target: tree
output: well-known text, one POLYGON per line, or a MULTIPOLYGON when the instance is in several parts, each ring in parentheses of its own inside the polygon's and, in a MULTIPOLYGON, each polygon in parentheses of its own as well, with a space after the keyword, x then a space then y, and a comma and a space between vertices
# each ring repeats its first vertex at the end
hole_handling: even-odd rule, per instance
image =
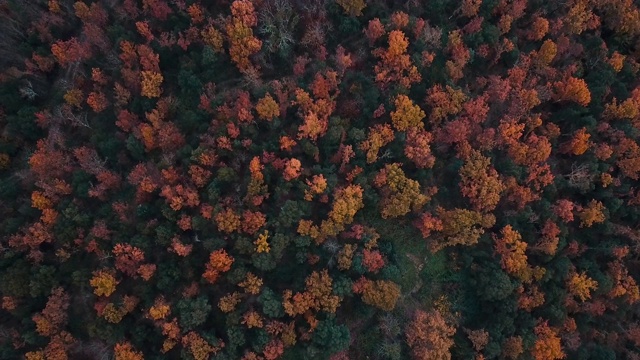
POLYGON ((355 253, 355 245, 351 244, 345 244, 343 248, 339 252, 337 261, 338 265, 338 269, 343 270, 348 270, 352 265, 353 257, 355 253))
POLYGON ((405 156, 415 164, 419 168, 431 168, 435 163, 435 156, 431 153, 430 144, 433 138, 430 133, 422 129, 415 128, 411 128, 407 131, 406 138, 406 142, 404 150, 405 156))
POLYGON ((430 200, 430 196, 434 194, 437 189, 433 188, 426 191, 421 191, 420 185, 417 181, 407 178, 399 163, 386 164, 384 168, 377 174, 374 180, 374 185, 382 190, 383 198, 381 205, 381 214, 384 219, 402 216, 412 211, 418 211, 430 200))
POLYGON ((310 189, 305 190, 305 193, 304 197, 306 201, 312 201, 313 197, 316 195, 322 194, 327 188, 327 182, 325 176, 321 174, 319 175, 314 175, 311 180, 307 179, 305 182, 310 189))
POLYGON ((204 271, 203 277, 206 281, 212 284, 216 282, 221 274, 230 270, 234 260, 224 249, 220 249, 213 252, 209 255, 209 260, 206 264, 205 273, 204 271))
POLYGON ((94 92, 89 93, 86 102, 91 108, 94 112, 99 113, 103 111, 107 108, 109 104, 107 99, 105 95, 101 92, 94 92))
POLYGON ((362 0, 337 0, 337 2, 343 9, 345 13, 354 16, 362 16, 362 10, 366 7, 366 3, 362 0))
POLYGON ((93 277, 90 281, 90 285, 94 288, 94 295, 109 297, 116 289, 116 285, 119 283, 113 275, 109 271, 105 270, 100 270, 93 273, 93 277))
POLYGON ((565 222, 570 222, 574 220, 574 215, 573 211, 575 204, 569 200, 565 199, 558 199, 556 203, 553 208, 553 212, 565 222))
POLYGON ((287 160, 286 163, 285 168, 283 172, 283 178, 287 181, 291 181, 295 179, 300 176, 302 169, 301 163, 298 159, 294 158, 287 160))
POLYGON ((548 255, 554 255, 558 247, 560 230, 558 226, 551 220, 547 219, 541 231, 541 237, 535 245, 535 249, 540 251, 548 255))
POLYGON ((405 131, 411 128, 417 128, 421 129, 425 126, 421 121, 425 118, 426 114, 405 95, 398 95, 394 101, 396 110, 391 112, 390 116, 394 127, 398 131, 405 131))
POLYGON ((213 346, 210 344, 203 338, 195 332, 191 331, 182 337, 182 345, 187 348, 195 360, 205 360, 210 358, 210 354, 214 354, 220 351, 220 347, 213 346))
POLYGON ((473 330, 465 329, 467 336, 472 343, 474 350, 478 352, 482 351, 489 342, 489 333, 483 329, 473 330))
POLYGON ((539 51, 534 54, 535 59, 535 63, 541 66, 549 66, 557 54, 557 47, 555 43, 550 40, 546 40, 541 46, 539 51))
POLYGON ((358 352, 381 358, 545 359, 559 357, 635 360, 640 331, 635 321, 640 295, 637 279, 640 268, 640 141, 640 6, 633 0, 530 1, 526 0, 397 1, 335 0, 232 0, 206 3, 194 0, 48 1, 0 1, 0 195, 0 358, 56 359, 113 357, 265 360, 279 358, 343 360, 358 352), (407 337, 402 332, 417 317, 417 309, 426 314, 407 337))
POLYGON ((449 54, 452 60, 448 60, 445 65, 448 75, 452 78, 454 82, 460 80, 464 75, 463 70, 471 56, 470 51, 465 46, 462 37, 462 30, 454 30, 449 32, 447 46, 446 50, 449 54))
POLYGON ((454 343, 452 337, 456 332, 455 327, 448 324, 444 316, 438 310, 434 310, 427 312, 420 310, 416 310, 411 321, 406 327, 405 332, 407 343, 411 349, 411 354, 414 359, 423 359, 446 360, 451 359, 450 349, 454 343))
POLYGON ((374 42, 385 34, 385 29, 379 18, 374 18, 368 22, 367 28, 363 30, 363 32, 369 41, 370 44, 373 44, 374 42))
POLYGON ((350 342, 350 333, 348 328, 344 325, 337 325, 335 319, 326 319, 319 322, 314 332, 312 340, 322 348, 325 349, 328 354, 334 354, 348 347, 350 342))
POLYGON ((509 144, 508 149, 509 156, 513 159, 515 163, 519 165, 530 166, 546 161, 549 157, 552 150, 552 146, 549 140, 544 136, 538 136, 532 133, 526 140, 526 143, 520 142, 513 142, 509 144))
POLYGON ((148 312, 148 316, 153 320, 159 320, 167 318, 170 313, 170 305, 165 301, 164 297, 160 296, 154 301, 154 305, 149 308, 148 312))
POLYGON ((265 230, 265 232, 259 235, 257 240, 253 241, 256 246, 256 252, 259 253, 269 253, 270 251, 270 246, 268 242, 267 243, 268 235, 268 231, 265 230))
POLYGON ((70 164, 72 163, 67 154, 53 146, 49 146, 43 139, 37 141, 35 150, 29 159, 29 164, 30 168, 35 174, 37 178, 44 180, 50 177, 59 179, 63 178, 65 172, 71 170, 70 164))
POLYGON ((280 108, 278 104, 268 92, 264 97, 259 100, 256 105, 256 110, 260 119, 271 121, 275 118, 280 115, 280 108))
POLYGON ((258 211, 254 212, 253 211, 245 210, 242 215, 242 226, 241 224, 242 231, 250 235, 254 235, 260 228, 264 226, 267 222, 266 216, 262 213, 258 211))
POLYGON ((496 252, 501 256, 501 264, 503 269, 509 273, 514 275, 521 276, 527 270, 527 258, 525 251, 527 247, 527 243, 522 241, 520 233, 512 229, 511 225, 506 225, 501 231, 501 236, 495 236, 494 234, 495 247, 496 252))
POLYGON ((218 303, 218 307, 222 312, 227 313, 234 311, 236 307, 241 301, 240 293, 236 292, 235 292, 221 297, 218 303))
POLYGON ((66 41, 58 40, 51 47, 51 52, 61 66, 66 67, 70 64, 90 58, 91 54, 88 46, 84 43, 80 43, 76 37, 74 37, 66 41))
POLYGON ((241 287, 244 288, 245 292, 251 294, 256 295, 260 293, 260 289, 264 281, 249 271, 246 276, 244 281, 237 284, 241 287))
POLYGON ((328 126, 328 120, 324 118, 319 118, 317 114, 313 112, 308 112, 304 117, 304 123, 298 129, 298 140, 305 138, 307 138, 314 142, 316 142, 318 138, 323 136, 327 132, 328 126))
POLYGON ((580 273, 574 272, 569 278, 567 282, 567 287, 570 294, 578 298, 583 302, 591 297, 591 291, 597 289, 599 283, 589 277, 584 273, 580 273))
POLYGON ((50 337, 59 333, 63 328, 66 325, 68 317, 67 310, 70 304, 70 297, 61 286, 53 289, 48 299, 45 307, 41 313, 35 314, 32 318, 36 325, 36 330, 40 335, 50 337))
POLYGON ((476 16, 482 4, 482 0, 463 0, 463 1, 460 7, 460 12, 462 16, 470 18, 476 16))
POLYGON ((216 52, 223 52, 223 34, 212 25, 211 24, 207 26, 202 30, 201 30, 200 34, 204 43, 212 48, 216 52))
POLYGON ((115 345, 114 350, 114 354, 115 360, 140 360, 144 359, 143 353, 135 350, 132 345, 128 342, 120 342, 115 345))
POLYGON ((605 221, 606 217, 604 213, 605 208, 602 202, 592 199, 589 203, 587 207, 582 209, 577 216, 581 219, 580 227, 591 227, 595 223, 601 223, 605 221))
POLYGON ((284 352, 284 345, 283 341, 279 340, 271 340, 265 347, 263 351, 264 356, 266 360, 274 360, 280 357, 284 352))
POLYGON ((374 281, 361 277, 358 281, 354 282, 352 287, 354 294, 362 294, 362 299, 365 304, 371 305, 386 311, 392 311, 395 307, 398 300, 401 294, 399 286, 391 281, 383 280, 378 280, 374 281))
POLYGON ((519 357, 524 351, 522 338, 519 336, 513 336, 515 337, 510 337, 506 339, 502 344, 502 357, 508 359, 515 360, 519 358, 519 357))
POLYGON ((484 215, 478 212, 462 209, 445 210, 444 208, 438 207, 436 213, 442 224, 441 237, 429 239, 428 244, 429 249, 434 253, 448 246, 463 245, 473 245, 477 243, 485 228, 489 228, 493 226, 495 222, 495 216, 488 214, 484 215))
POLYGON ((180 327, 183 329, 188 331, 193 329, 204 323, 210 314, 211 306, 207 297, 203 296, 200 296, 196 298, 184 298, 178 301, 176 306, 179 316, 180 327))
POLYGON ((363 198, 363 189, 358 185, 348 185, 347 187, 336 189, 331 211, 329 212, 327 220, 323 220, 320 226, 320 231, 318 235, 317 241, 323 241, 329 236, 336 236, 340 231, 344 230, 345 226, 352 223, 357 212, 364 207, 363 198))
POLYGON ((257 18, 254 7, 252 2, 248 0, 235 0, 231 6, 232 16, 226 21, 225 30, 230 43, 229 52, 232 60, 236 65, 240 71, 246 71, 252 66, 249 57, 261 50, 262 42, 253 36, 253 32, 252 27, 256 26, 257 22, 257 18))
POLYGON ((591 100, 591 95, 586 83, 583 79, 581 79, 570 76, 563 81, 558 81, 553 84, 555 91, 555 96, 558 101, 570 101, 575 102, 582 106, 587 106, 591 100))
POLYGON ((297 145, 296 141, 290 137, 285 135, 285 136, 280 137, 280 149, 287 152, 291 151, 293 147, 297 145))
POLYGON ((571 140, 564 144, 563 144, 561 148, 563 153, 571 154, 576 155, 581 155, 585 153, 592 144, 589 140, 590 134, 586 132, 586 128, 583 127, 579 130, 575 132, 571 140))
POLYGON ((432 108, 429 117, 430 122, 436 125, 439 125, 441 121, 450 115, 454 115, 463 110, 463 103, 467 100, 467 96, 459 89, 455 89, 448 85, 443 88, 441 84, 436 84, 427 91, 426 103, 432 108))
POLYGON ((614 97, 611 102, 605 105, 605 109, 603 115, 604 118, 609 119, 629 119, 636 123, 638 122, 638 115, 640 115, 640 111, 637 106, 640 105, 640 88, 635 88, 632 92, 630 97, 618 104, 618 100, 614 97))
POLYGON ((634 278, 630 276, 627 268, 622 261, 618 260, 609 263, 607 272, 613 283, 613 287, 608 294, 609 298, 625 297, 627 303, 632 304, 640 301, 640 290, 634 278))
POLYGON ((432 216, 432 214, 428 213, 423 213, 414 223, 417 228, 419 229, 425 239, 429 237, 432 231, 443 231, 443 224, 441 220, 437 218, 432 216))
POLYGON ((538 41, 542 39, 546 35, 549 30, 549 21, 544 18, 539 16, 535 16, 535 18, 527 35, 527 39, 533 41, 538 41))
POLYGON ((533 284, 526 284, 521 286, 517 289, 518 297, 518 308, 528 312, 530 312, 534 309, 543 305, 545 301, 544 293, 539 290, 539 287, 533 284))
POLYGON ((362 262, 369 272, 376 273, 385 266, 385 261, 381 254, 378 250, 374 250, 364 249, 363 252, 363 258, 362 262))
POLYGON ((415 65, 412 65, 409 55, 406 53, 409 45, 408 40, 403 32, 399 30, 392 30, 389 35, 387 49, 376 49, 373 53, 376 57, 380 58, 380 62, 375 66, 374 70, 376 74, 376 80, 382 87, 386 87, 391 83, 398 82, 400 86, 408 88, 414 83, 421 81, 421 76, 415 65))
POLYGON ((155 98, 160 97, 162 91, 161 87, 163 80, 163 76, 159 72, 147 71, 141 71, 141 95, 150 98, 155 98))
POLYGON ((262 328, 264 325, 262 317, 255 311, 250 311, 246 313, 245 313, 243 317, 242 324, 246 325, 249 329, 254 327, 258 328, 262 328))
POLYGON ((534 332, 537 338, 531 351, 531 353, 536 360, 545 360, 564 359, 566 356, 562 350, 560 339, 557 334, 557 330, 549 327, 547 321, 539 320, 534 329, 534 332))
POLYGON ((142 250, 129 244, 125 244, 119 243, 114 246, 113 253, 116 259, 115 264, 115 268, 130 276, 135 276, 140 263, 144 261, 144 254, 142 250))
POLYGON ((235 231, 240 228, 241 224, 241 216, 231 209, 228 208, 224 210, 217 213, 214 218, 219 231, 227 233, 231 233, 235 231))
POLYGON ((380 149, 394 140, 394 132, 388 124, 380 125, 382 124, 377 124, 371 127, 367 139, 360 143, 359 148, 364 151, 366 151, 366 157, 367 163, 372 163, 378 160, 378 154, 380 149))
POLYGON ((632 179, 636 180, 640 178, 640 147, 634 140, 624 137, 615 148, 617 153, 620 154, 616 163, 623 175, 632 179))
POLYGON ((459 171, 461 178, 460 186, 463 196, 468 197, 473 205, 474 210, 486 212, 494 210, 500 200, 500 195, 507 188, 499 178, 497 171, 490 166, 490 159, 481 155, 479 151, 473 151, 459 171))
POLYGON ((341 300, 338 296, 332 294, 332 285, 333 281, 326 269, 321 272, 314 271, 306 278, 305 285, 305 291, 301 293, 299 292, 294 295, 291 290, 285 290, 283 296, 283 305, 285 313, 290 316, 294 316, 303 314, 309 310, 313 310, 318 311, 322 310, 329 313, 335 313, 341 300))

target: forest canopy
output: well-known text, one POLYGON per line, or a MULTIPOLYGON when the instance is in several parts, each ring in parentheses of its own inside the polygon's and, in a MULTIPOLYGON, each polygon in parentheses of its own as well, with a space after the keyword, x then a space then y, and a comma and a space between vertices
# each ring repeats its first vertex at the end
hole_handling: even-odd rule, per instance
POLYGON ((640 359, 640 121, 640 5, 631 0, 307 0, 30 0, 0 0, 0 358, 33 360, 110 359, 274 360, 279 359, 533 359, 640 359))

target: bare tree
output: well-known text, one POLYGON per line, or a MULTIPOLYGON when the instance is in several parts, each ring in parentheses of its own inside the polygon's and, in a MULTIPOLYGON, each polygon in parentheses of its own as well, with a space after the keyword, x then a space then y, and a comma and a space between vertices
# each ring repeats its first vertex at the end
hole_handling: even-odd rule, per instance
POLYGON ((577 188, 584 191, 588 190, 592 184, 593 176, 589 171, 588 164, 584 163, 579 165, 573 163, 569 174, 563 176, 568 179, 570 186, 577 188))

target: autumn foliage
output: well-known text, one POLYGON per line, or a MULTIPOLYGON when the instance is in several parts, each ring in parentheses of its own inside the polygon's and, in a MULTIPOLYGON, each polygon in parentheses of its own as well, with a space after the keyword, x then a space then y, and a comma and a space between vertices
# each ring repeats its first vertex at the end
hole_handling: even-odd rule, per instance
POLYGON ((317 359, 639 359, 640 195, 640 4, 630 0, 529 1, 525 0, 394 1, 176 0, 68 1, 0 1, 0 358, 13 359, 317 359))
POLYGON ((415 65, 413 65, 407 52, 409 42, 404 33, 399 30, 394 30, 389 33, 388 40, 388 49, 382 48, 376 49, 375 54, 381 61, 375 67, 376 81, 384 86, 390 83, 395 82, 404 87, 408 88, 413 83, 420 81, 421 77, 415 65))
POLYGON ((230 270, 234 260, 232 257, 227 254, 225 250, 218 250, 211 253, 209 257, 209 260, 206 264, 206 269, 202 277, 207 281, 211 283, 215 283, 221 274, 230 270))
POLYGON ((549 327, 546 321, 541 321, 535 328, 536 340, 532 352, 533 357, 537 360, 550 359, 550 360, 557 359, 564 359, 566 356, 562 350, 560 339, 557 335, 557 330, 549 327))
POLYGON ((450 349, 454 343, 452 337, 455 332, 455 328, 448 324, 444 316, 438 310, 434 310, 430 312, 425 312, 421 310, 417 310, 414 314, 412 319, 405 330, 405 335, 414 359, 451 359, 450 349))

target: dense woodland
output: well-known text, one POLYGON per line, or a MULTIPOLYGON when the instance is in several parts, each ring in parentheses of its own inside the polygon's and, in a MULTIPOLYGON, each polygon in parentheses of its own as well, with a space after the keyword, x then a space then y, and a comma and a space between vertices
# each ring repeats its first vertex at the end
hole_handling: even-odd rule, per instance
POLYGON ((640 9, 634 0, 217 0, 0 0, 0 358, 30 360, 257 359, 535 359, 640 359, 640 132, 640 9))

